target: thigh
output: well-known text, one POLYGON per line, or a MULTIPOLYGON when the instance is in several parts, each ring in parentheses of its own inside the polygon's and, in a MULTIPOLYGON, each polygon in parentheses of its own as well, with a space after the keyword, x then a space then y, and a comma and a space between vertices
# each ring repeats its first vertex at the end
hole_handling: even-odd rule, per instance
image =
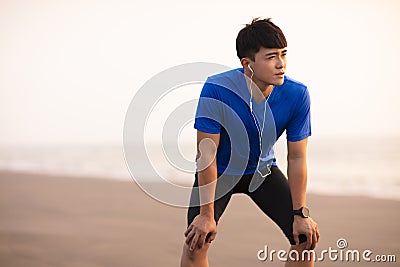
MULTIPOLYGON (((216 191, 216 199, 214 202, 214 218, 217 224, 221 216, 225 210, 231 198, 232 194, 232 190, 226 189, 228 187, 225 183, 218 181, 216 191), (220 193, 224 191, 224 195, 220 193)), ((190 205, 188 209, 187 218, 187 226, 189 226, 197 215, 200 214, 200 208, 199 204, 200 202, 198 186, 198 178, 196 174, 190 199, 190 205)))
POLYGON ((271 173, 260 186, 258 189, 253 192, 248 194, 261 210, 279 226, 288 239, 291 244, 295 244, 293 233, 293 210, 291 194, 287 178, 283 174, 278 167, 271 167, 271 173))

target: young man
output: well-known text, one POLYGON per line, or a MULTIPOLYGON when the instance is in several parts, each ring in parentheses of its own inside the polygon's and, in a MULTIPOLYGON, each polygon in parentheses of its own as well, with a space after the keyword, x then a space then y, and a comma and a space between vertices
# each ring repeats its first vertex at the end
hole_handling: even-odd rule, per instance
MULTIPOLYGON (((195 121, 198 149, 196 175, 188 211, 188 227, 185 233, 186 239, 181 260, 181 266, 208 266, 207 252, 217 233, 216 226, 233 193, 245 193, 281 228, 291 244, 291 250, 297 250, 300 254, 305 249, 314 249, 319 238, 318 226, 309 216, 306 204, 306 193, 307 175, 306 154, 307 138, 311 135, 310 120, 310 105, 309 96, 306 86, 285 76, 287 45, 285 37, 281 30, 268 19, 254 19, 251 23, 246 25, 239 33, 236 40, 236 50, 243 68, 229 71, 210 77, 204 85, 198 104, 195 121), (287 137, 288 180, 277 167, 272 146, 285 130, 287 137)), ((313 261, 288 261, 286 266, 313 266, 313 261)))

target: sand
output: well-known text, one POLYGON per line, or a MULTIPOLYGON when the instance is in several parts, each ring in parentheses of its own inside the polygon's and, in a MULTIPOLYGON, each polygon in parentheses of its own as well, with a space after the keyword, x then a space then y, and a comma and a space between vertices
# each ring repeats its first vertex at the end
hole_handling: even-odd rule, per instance
MULTIPOLYGON (((183 242, 186 219, 186 210, 165 205, 153 200, 140 190, 134 182, 87 178, 53 177, 49 176, 6 172, 0 172, 0 267, 29 266, 77 266, 93 267, 98 266, 178 266, 183 242)), ((396 256, 397 263, 333 262, 326 257, 325 261, 316 263, 316 266, 397 266, 400 259, 400 230, 399 226, 400 214, 400 201, 376 199, 365 197, 323 196, 310 194, 307 200, 314 219, 318 222, 322 236, 317 249, 317 253, 324 249, 338 249, 335 242, 340 238, 345 238, 349 244, 345 250, 373 250, 372 258, 377 254, 388 254, 396 256)), ((288 249, 288 243, 278 228, 244 195, 236 195, 232 199, 218 226, 218 234, 210 252, 210 266, 284 266, 276 257, 273 262, 257 260, 257 252, 267 245, 270 250, 288 249)))

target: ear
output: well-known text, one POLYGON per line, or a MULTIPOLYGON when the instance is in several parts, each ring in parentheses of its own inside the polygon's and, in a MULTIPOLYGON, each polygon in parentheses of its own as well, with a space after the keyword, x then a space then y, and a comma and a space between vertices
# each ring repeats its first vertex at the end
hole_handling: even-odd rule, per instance
POLYGON ((246 57, 247 58, 243 58, 239 61, 241 61, 241 64, 246 74, 250 75, 254 72, 252 71, 251 71, 249 67, 250 67, 249 63, 253 61, 252 60, 246 57))
POLYGON ((248 65, 249 65, 251 61, 250 59, 246 57, 247 58, 242 58, 240 61, 242 66, 244 69, 248 69, 248 65))

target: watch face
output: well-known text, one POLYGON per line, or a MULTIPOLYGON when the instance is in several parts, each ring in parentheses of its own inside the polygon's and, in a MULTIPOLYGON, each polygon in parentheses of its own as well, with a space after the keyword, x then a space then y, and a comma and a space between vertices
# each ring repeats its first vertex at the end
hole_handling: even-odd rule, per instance
POLYGON ((303 207, 302 210, 303 216, 305 217, 309 217, 309 209, 307 207, 303 207))

